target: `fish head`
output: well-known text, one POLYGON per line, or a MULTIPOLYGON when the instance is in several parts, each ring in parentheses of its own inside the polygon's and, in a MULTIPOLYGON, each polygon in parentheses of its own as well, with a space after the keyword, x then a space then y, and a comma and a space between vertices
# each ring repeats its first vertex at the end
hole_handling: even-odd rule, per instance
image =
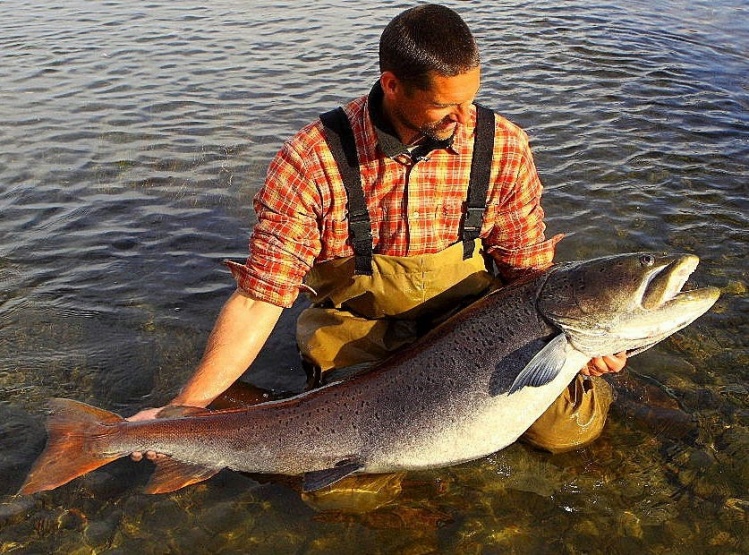
POLYGON ((649 253, 635 253, 553 266, 539 293, 537 306, 542 316, 562 330, 573 347, 591 357, 626 351, 631 355, 641 352, 686 326, 711 308, 720 294, 715 286, 688 290, 684 287, 700 260, 694 255, 665 255, 649 253))

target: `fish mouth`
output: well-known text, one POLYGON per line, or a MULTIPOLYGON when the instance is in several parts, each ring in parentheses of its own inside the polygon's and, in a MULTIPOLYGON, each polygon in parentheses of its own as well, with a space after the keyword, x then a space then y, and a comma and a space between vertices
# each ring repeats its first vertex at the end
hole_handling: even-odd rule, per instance
MULTIPOLYGON (((642 308, 656 316, 660 315, 664 319, 680 321, 676 329, 683 328, 711 307, 719 298, 719 289, 711 286, 701 287, 689 279, 699 264, 699 257, 688 254, 679 257, 665 264, 653 268, 644 281, 640 303, 642 308)), ((674 331, 667 333, 654 332, 649 342, 627 351, 628 355, 634 355, 651 347, 674 331)), ((643 255, 640 262, 644 264, 655 264, 655 257, 643 255)))
MULTIPOLYGON (((698 290, 692 287, 685 288, 689 278, 699 264, 699 258, 694 255, 684 255, 664 265, 654 268, 645 280, 640 303, 644 309, 656 309, 684 294, 698 290)), ((641 263, 647 264, 655 258, 644 254, 641 258, 641 263)))

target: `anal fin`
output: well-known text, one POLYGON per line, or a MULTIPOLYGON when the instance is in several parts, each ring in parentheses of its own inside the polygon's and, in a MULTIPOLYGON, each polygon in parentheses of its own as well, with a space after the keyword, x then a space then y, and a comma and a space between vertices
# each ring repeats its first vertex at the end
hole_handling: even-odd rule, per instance
POLYGON ((312 492, 333 484, 363 468, 363 464, 357 460, 345 460, 340 462, 331 468, 315 471, 304 473, 303 486, 303 492, 312 492))
POLYGON ((156 469, 145 489, 146 493, 156 494, 172 492, 189 485, 201 482, 210 478, 220 471, 222 468, 209 467, 187 463, 167 457, 163 458, 159 458, 154 461, 156 465, 156 469))

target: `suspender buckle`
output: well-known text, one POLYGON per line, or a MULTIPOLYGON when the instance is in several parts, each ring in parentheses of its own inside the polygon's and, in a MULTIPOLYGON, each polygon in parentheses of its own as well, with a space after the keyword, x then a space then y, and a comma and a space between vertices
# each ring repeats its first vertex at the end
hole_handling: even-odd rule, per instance
POLYGON ((485 209, 482 205, 482 207, 467 207, 463 228, 465 232, 472 233, 480 233, 481 228, 483 221, 483 216, 485 209))

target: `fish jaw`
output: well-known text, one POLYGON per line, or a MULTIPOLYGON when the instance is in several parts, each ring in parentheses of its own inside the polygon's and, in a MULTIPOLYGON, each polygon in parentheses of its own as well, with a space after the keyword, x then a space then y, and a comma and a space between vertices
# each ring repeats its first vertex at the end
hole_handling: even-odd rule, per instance
POLYGON ((564 331, 575 348, 591 357, 607 355, 624 351, 631 355, 644 351, 688 325, 711 308, 719 297, 719 289, 710 286, 684 292, 684 286, 699 264, 699 257, 692 255, 659 256, 654 254, 638 253, 591 261, 592 268, 586 268, 584 263, 561 270, 575 274, 559 279, 551 274, 544 288, 551 290, 539 299, 539 308, 544 316, 564 331), (563 289, 562 294, 555 290, 555 286, 563 289), (570 282, 576 284, 575 288, 567 287, 570 282))
POLYGON ((617 332, 617 338, 630 356, 644 351, 658 343, 674 333, 684 328, 710 309, 719 298, 720 290, 714 287, 706 287, 698 290, 680 293, 657 307, 642 312, 628 321, 623 323, 617 332))

